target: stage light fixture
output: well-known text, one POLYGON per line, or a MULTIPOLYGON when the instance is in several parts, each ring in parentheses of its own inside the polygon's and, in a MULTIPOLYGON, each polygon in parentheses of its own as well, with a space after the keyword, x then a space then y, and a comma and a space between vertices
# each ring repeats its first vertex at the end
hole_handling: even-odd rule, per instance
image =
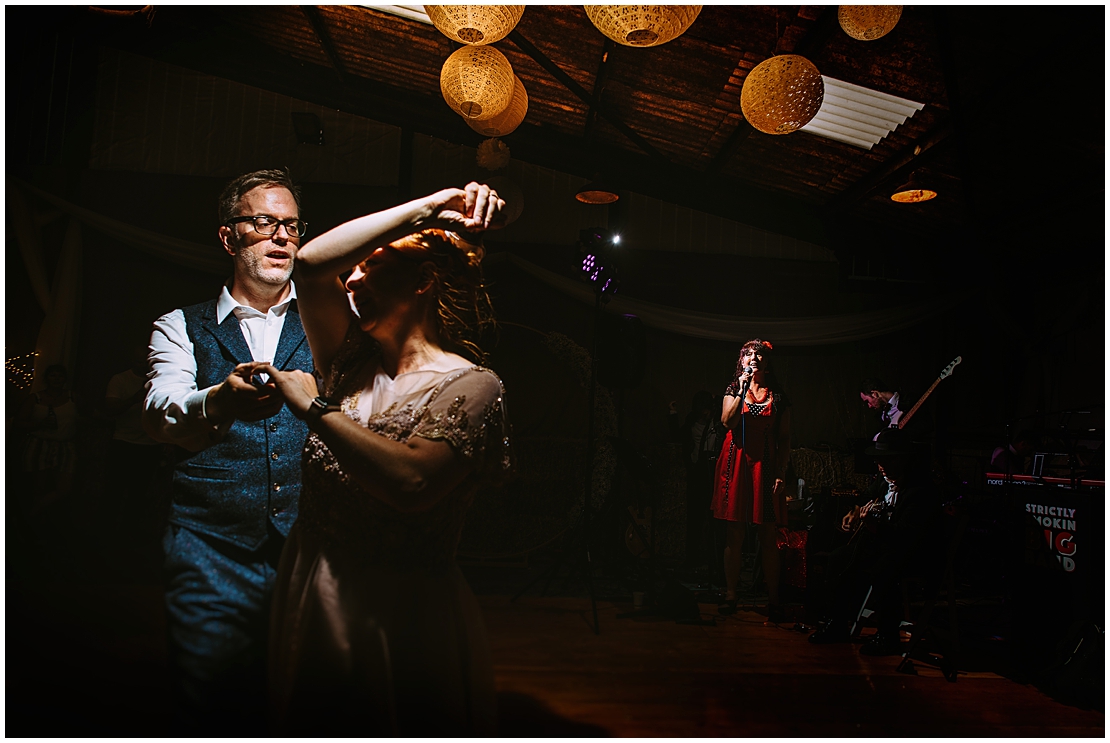
POLYGON ((620 236, 605 228, 580 230, 578 245, 580 277, 594 286, 595 291, 605 301, 619 289, 619 276, 610 251, 620 240, 620 236))

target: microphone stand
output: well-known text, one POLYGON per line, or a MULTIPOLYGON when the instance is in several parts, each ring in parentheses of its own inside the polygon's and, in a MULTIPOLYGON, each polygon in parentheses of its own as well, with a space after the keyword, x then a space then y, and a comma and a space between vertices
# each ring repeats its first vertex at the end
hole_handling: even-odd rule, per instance
POLYGON ((751 382, 754 375, 754 369, 752 373, 742 386, 740 398, 741 426, 741 450, 746 446, 746 420, 743 415, 743 408, 746 403, 746 396, 750 387, 751 382))

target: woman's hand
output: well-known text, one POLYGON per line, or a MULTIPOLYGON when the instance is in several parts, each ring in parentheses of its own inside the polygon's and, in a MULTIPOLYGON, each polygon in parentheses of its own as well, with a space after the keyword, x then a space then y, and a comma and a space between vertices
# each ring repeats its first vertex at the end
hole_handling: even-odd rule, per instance
POLYGON ((503 227, 505 202, 487 185, 471 182, 463 189, 445 189, 429 197, 431 213, 430 219, 440 228, 456 231, 472 233, 503 227))
POLYGON ((784 490, 785 484, 784 480, 780 478, 775 478, 772 490, 772 495, 777 496, 784 490))
POLYGON ((273 385, 277 395, 282 399, 296 417, 303 420, 313 401, 319 394, 315 378, 310 374, 299 370, 279 371, 270 364, 258 364, 254 372, 268 374, 270 379, 267 385, 273 385))

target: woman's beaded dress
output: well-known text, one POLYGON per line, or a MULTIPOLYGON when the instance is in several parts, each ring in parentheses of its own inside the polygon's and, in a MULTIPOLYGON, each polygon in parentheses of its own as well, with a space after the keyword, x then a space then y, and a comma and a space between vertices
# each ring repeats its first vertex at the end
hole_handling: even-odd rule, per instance
POLYGON ((415 436, 449 443, 473 468, 460 484, 426 512, 404 514, 366 492, 349 476, 326 445, 313 433, 305 443, 299 516, 286 544, 277 578, 271 632, 271 690, 277 735, 493 735, 496 730, 495 688, 487 641, 479 606, 454 560, 466 512, 480 483, 507 476, 513 464, 503 386, 494 372, 475 365, 452 369, 427 368, 389 378, 380 368, 374 343, 354 326, 336 360, 325 397, 341 400, 341 413, 393 441, 404 442, 415 436))

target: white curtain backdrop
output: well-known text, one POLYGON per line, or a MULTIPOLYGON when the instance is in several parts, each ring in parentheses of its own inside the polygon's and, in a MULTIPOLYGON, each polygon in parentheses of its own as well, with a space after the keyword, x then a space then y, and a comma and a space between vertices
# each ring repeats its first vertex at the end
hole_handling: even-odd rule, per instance
MULTIPOLYGON (((80 223, 110 236, 120 242, 173 263, 221 276, 227 273, 227 262, 210 247, 138 228, 72 204, 25 183, 8 178, 8 192, 16 235, 36 296, 48 312, 39 341, 41 359, 58 359, 70 364, 76 344, 77 317, 80 304, 80 223), (38 232, 20 189, 43 200, 72 217, 61 264, 48 298, 44 299, 46 278, 38 232)), ((624 314, 635 314, 649 327, 690 337, 741 343, 757 334, 785 346, 813 346, 861 340, 906 329, 957 306, 960 298, 948 297, 933 298, 897 307, 845 315, 780 319, 718 315, 676 308, 617 295, 608 304, 606 309, 624 314)), ((506 261, 571 298, 592 305, 595 299, 591 285, 554 273, 510 253, 492 253, 485 259, 488 266, 506 261)))
MULTIPOLYGON (((811 346, 853 341, 882 335, 907 328, 939 314, 957 305, 960 300, 946 297, 931 299, 909 305, 854 314, 780 319, 718 315, 676 308, 621 296, 617 294, 607 303, 607 309, 623 314, 637 314, 645 325, 684 336, 714 340, 743 342, 757 335, 772 340, 776 346, 811 346)), ((585 303, 593 304, 595 300, 592 286, 547 270, 509 253, 496 253, 487 257, 485 263, 509 262, 563 293, 585 303)))

